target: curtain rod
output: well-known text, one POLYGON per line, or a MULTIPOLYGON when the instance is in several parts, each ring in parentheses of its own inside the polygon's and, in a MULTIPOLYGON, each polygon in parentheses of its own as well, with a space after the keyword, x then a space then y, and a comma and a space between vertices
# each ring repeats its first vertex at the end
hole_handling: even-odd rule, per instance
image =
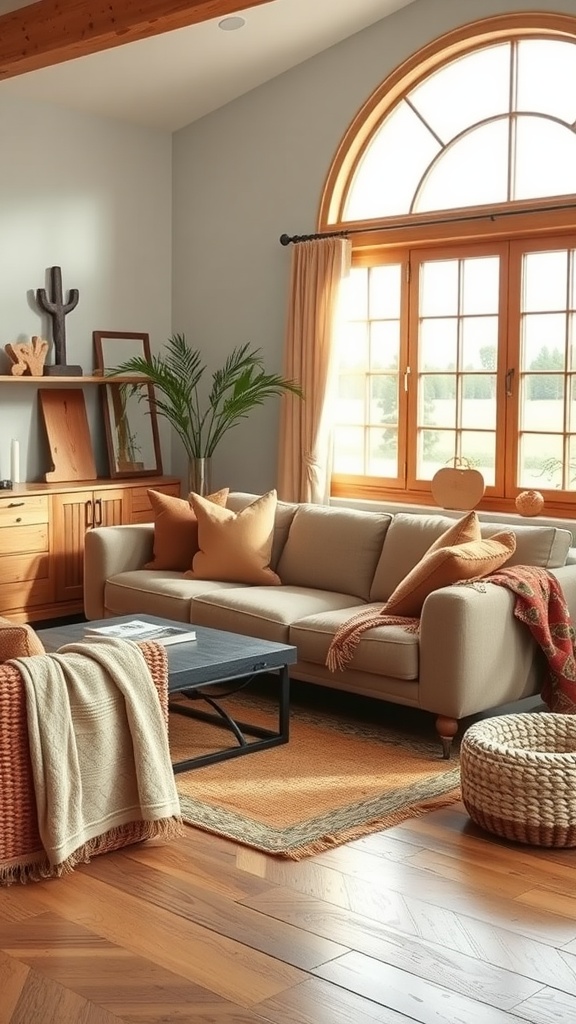
MULTIPOLYGON (((487 220, 494 221, 499 218, 531 213, 553 212, 559 210, 568 210, 576 208, 576 203, 533 207, 529 210, 509 210, 496 213, 474 214, 457 217, 448 217, 437 220, 417 221, 402 225, 402 227, 423 227, 440 224, 460 223, 470 221, 487 220)), ((292 243, 297 243, 306 241, 332 237, 346 237, 352 234, 362 234, 396 229, 400 226, 396 224, 345 229, 301 235, 290 236, 284 232, 279 239, 281 245, 286 246, 292 243)))

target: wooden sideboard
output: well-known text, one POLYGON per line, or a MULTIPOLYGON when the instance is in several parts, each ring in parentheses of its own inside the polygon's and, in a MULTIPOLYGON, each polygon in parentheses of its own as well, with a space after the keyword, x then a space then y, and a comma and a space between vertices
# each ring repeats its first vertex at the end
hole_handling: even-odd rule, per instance
POLYGON ((180 480, 174 477, 162 476, 148 476, 135 479, 107 479, 54 483, 31 483, 15 484, 12 490, 0 491, 0 614, 17 622, 32 622, 81 613, 83 609, 83 569, 84 539, 87 531, 101 525, 120 525, 153 521, 153 515, 147 492, 148 487, 175 496, 180 496, 180 480))

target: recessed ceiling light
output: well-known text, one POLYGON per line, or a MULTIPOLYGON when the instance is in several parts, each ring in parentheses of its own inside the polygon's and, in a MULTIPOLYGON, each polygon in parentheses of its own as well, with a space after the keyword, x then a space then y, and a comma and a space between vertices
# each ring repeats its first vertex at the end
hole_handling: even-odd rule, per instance
POLYGON ((239 16, 231 16, 225 18, 218 22, 218 27, 224 31, 234 31, 243 27, 246 23, 244 18, 239 16))

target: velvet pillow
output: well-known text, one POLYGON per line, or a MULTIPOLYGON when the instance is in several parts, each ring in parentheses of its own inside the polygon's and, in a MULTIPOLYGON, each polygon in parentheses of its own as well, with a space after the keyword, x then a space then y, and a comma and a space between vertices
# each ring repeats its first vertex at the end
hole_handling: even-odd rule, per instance
POLYGON ((25 657, 45 653, 45 649, 40 639, 31 627, 26 624, 16 624, 7 619, 0 617, 0 664, 15 658, 25 657))
POLYGON ((220 507, 193 493, 189 496, 198 521, 198 536, 199 550, 194 556, 191 569, 184 575, 194 579, 205 579, 259 585, 278 585, 282 581, 270 568, 277 498, 277 491, 271 490, 237 513, 225 508, 220 507))
POLYGON ((515 535, 511 532, 504 532, 491 538, 470 541, 446 547, 431 548, 414 568, 397 587, 383 608, 382 613, 410 617, 419 617, 426 597, 433 591, 460 581, 485 576, 501 567, 514 553, 516 545, 515 535))
MULTIPOLYGON (((182 499, 153 490, 147 489, 154 517, 154 537, 153 560, 145 564, 144 568, 156 570, 170 570, 183 572, 189 568, 198 549, 198 522, 189 500, 182 499)), ((224 507, 230 489, 225 488, 208 496, 206 500, 224 507)))

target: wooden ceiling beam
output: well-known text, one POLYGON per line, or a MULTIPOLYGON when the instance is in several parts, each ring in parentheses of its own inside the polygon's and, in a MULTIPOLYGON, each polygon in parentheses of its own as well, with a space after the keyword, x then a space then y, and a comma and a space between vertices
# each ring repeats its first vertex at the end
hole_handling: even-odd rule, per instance
POLYGON ((221 18, 270 2, 270 0, 39 0, 34 3, 0 17, 0 80, 166 32, 190 26, 210 19, 221 18))

